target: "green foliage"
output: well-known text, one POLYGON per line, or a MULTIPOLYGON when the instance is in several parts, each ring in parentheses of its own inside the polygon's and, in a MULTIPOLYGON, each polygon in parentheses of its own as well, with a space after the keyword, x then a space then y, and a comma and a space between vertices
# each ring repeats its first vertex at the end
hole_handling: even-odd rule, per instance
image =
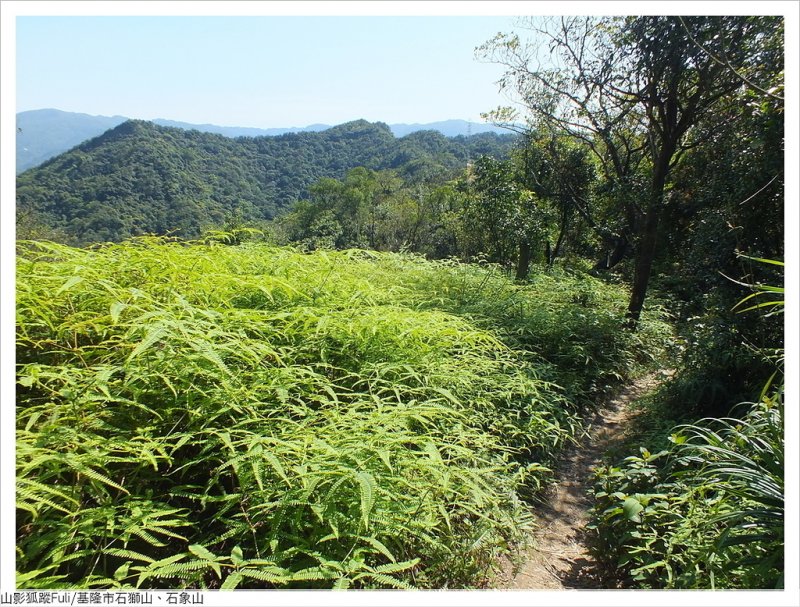
POLYGON ((467 243, 468 251, 473 255, 480 252, 486 253, 491 261, 504 264, 516 258, 521 242, 527 245, 543 243, 546 239, 547 224, 552 220, 550 208, 537 198, 533 192, 527 188, 513 163, 500 161, 487 157, 480 157, 470 171, 469 179, 470 193, 464 208, 465 222, 470 228, 469 234, 471 242, 467 243))
POLYGON ((782 356, 783 328, 773 317, 782 311, 783 292, 780 262, 763 263, 762 259, 738 254, 738 265, 728 270, 731 274, 718 276, 720 284, 714 291, 689 304, 693 310, 702 305, 703 312, 683 319, 676 323, 680 346, 676 377, 661 394, 662 414, 678 420, 692 420, 707 416, 719 416, 727 414, 732 402, 757 400, 765 377, 771 375, 782 356), (751 294, 742 299, 742 286, 752 289, 751 294), (736 276, 739 280, 727 277, 736 276))
POLYGON ((343 180, 329 178, 321 179, 309 188, 310 199, 297 201, 289 211, 274 222, 275 232, 282 236, 284 242, 295 243, 308 250, 364 247, 386 251, 413 251, 437 259, 455 256, 466 258, 473 251, 466 248, 469 220, 464 213, 466 196, 457 180, 442 184, 414 182, 402 179, 395 170, 375 171, 359 167, 348 172, 343 180))
POLYGON ((324 178, 342 179, 347 171, 356 167, 396 170, 414 183, 445 180, 464 167, 467 158, 478 150, 501 156, 506 154, 514 143, 514 137, 482 134, 467 138, 446 138, 435 132, 420 132, 397 140, 385 124, 356 121, 318 132, 295 133, 278 136, 233 139, 215 134, 160 126, 133 119, 17 177, 17 205, 20 223, 24 229, 35 218, 37 228, 23 236, 56 238, 70 244, 117 241, 136 235, 177 233, 182 238, 196 238, 208 227, 222 225, 231 214, 249 223, 270 220, 298 199, 306 199, 310 185, 324 178))
POLYGON ((402 208, 410 203, 408 192, 402 188, 402 181, 391 171, 377 172, 361 167, 350 170, 343 181, 328 178, 320 180, 309 188, 310 200, 299 201, 288 215, 280 220, 290 240, 310 249, 319 248, 366 248, 382 250, 392 249, 397 250, 410 243, 417 213, 412 210, 410 220, 404 221, 402 208))
MULTIPOLYGON (((534 522, 523 502, 547 482, 557 450, 580 431, 579 414, 600 395, 663 358, 671 332, 665 318, 677 318, 676 377, 660 394, 637 437, 654 449, 598 471, 594 550, 610 575, 642 587, 780 587, 783 505, 782 388, 755 394, 782 354, 782 327, 772 321, 783 305, 779 276, 759 263, 783 254, 783 21, 775 17, 574 18, 533 27, 563 59, 559 67, 533 62, 538 47, 501 34, 478 51, 510 68, 503 81, 531 111, 526 145, 506 159, 514 137, 448 138, 426 131, 395 140, 386 125, 356 121, 325 132, 233 139, 130 121, 17 178, 18 236, 77 244, 117 241, 147 232, 201 241, 142 238, 81 251, 46 242, 20 242, 17 301, 18 419, 17 423, 18 584, 29 587, 390 588, 480 586, 490 578, 499 554, 514 554, 534 522), (611 269, 632 251, 638 258, 630 309, 637 331, 625 329, 626 291, 618 285, 552 264, 564 251, 602 259, 594 269, 611 269), (673 428, 674 424, 722 414, 736 401, 747 401, 729 417, 673 428), (756 284, 753 294, 741 301, 740 284, 756 284), (306 252, 265 244, 290 241, 306 252), (382 251, 413 251, 438 260, 382 251), (647 292, 652 273, 661 293, 647 292), (517 284, 506 274, 516 264, 517 284)), ((517 120, 502 109, 497 120, 517 120)))
POLYGON ((641 456, 628 457, 619 465, 598 468, 593 521, 589 528, 594 532, 593 556, 605 567, 608 576, 634 586, 646 588, 774 588, 783 586, 784 511, 782 390, 755 406, 743 419, 705 419, 696 424, 677 427, 670 438, 673 446, 654 455, 642 448, 641 456))
MULTIPOLYGON (((762 388, 758 404, 741 403, 748 411, 738 418, 704 418, 696 423, 677 426, 669 436, 670 446, 654 455, 642 447, 640 457, 627 457, 621 465, 598 468, 593 521, 589 528, 594 531, 593 554, 606 569, 606 575, 643 587, 690 588, 782 588, 784 561, 784 462, 783 383, 773 387, 779 368, 762 388)), ((783 288, 769 285, 747 285, 755 291, 738 302, 742 311, 770 309, 769 316, 781 311, 783 288), (767 302, 743 307, 766 294, 767 302)), ((781 268, 784 263, 767 259, 747 258, 781 268)))
MULTIPOLYGON (((578 381, 552 366, 561 356, 553 334, 534 355, 521 348, 536 339, 536 322, 574 329, 580 313, 588 323, 600 311, 580 302, 615 290, 592 279, 564 276, 558 306, 546 293, 558 280, 535 287, 514 285, 492 269, 356 250, 308 254, 251 241, 232 247, 210 237, 205 244, 147 238, 82 250, 44 242, 18 243, 17 322, 18 403, 17 430, 17 583, 26 587, 370 588, 375 587, 476 587, 490 577, 500 554, 514 554, 534 522, 521 498, 536 491, 549 479, 551 458, 579 427, 575 408, 556 384, 578 381), (514 318, 526 321, 525 335, 514 335, 514 318)), ((619 325, 600 320, 590 332, 575 339, 605 340, 619 325)), ((585 365, 587 374, 602 375, 607 359, 585 365)))
POLYGON ((703 294, 714 293, 714 277, 733 260, 732 240, 744 241, 740 248, 762 257, 781 257, 783 185, 783 18, 771 16, 665 16, 532 18, 519 22, 520 30, 532 30, 527 40, 518 34, 499 34, 476 50, 480 57, 506 67, 500 86, 524 110, 501 108, 487 115, 495 122, 519 126, 523 119, 532 133, 552 133, 593 155, 599 177, 587 195, 574 196, 571 203, 607 248, 597 269, 611 268, 632 252, 635 258, 630 315, 635 324, 646 301, 651 272, 656 267, 683 290, 678 299, 703 308, 703 294))
MULTIPOLYGON (((743 84, 733 93, 720 100, 713 114, 713 125, 706 126, 709 142, 689 151, 674 170, 674 184, 664 208, 662 240, 666 251, 658 264, 660 290, 671 292, 678 332, 686 347, 669 398, 675 416, 697 417, 726 415, 732 403, 756 400, 763 380, 773 372, 775 352, 783 343, 783 326, 763 314, 740 314, 741 282, 780 285, 782 279, 775 266, 765 265, 751 258, 782 259, 784 238, 784 102, 779 96, 783 80, 783 19, 774 17, 743 17, 748 29, 759 34, 734 43, 716 27, 705 31, 701 44, 730 58, 741 75, 773 93, 761 92, 743 84)), ((767 300, 757 296, 752 302, 767 300)))
POLYGON ((285 239, 310 250, 318 248, 335 249, 362 247, 376 250, 413 251, 435 258, 458 257, 465 260, 480 258, 508 267, 513 263, 518 263, 518 280, 527 278, 532 260, 550 263, 562 252, 575 215, 575 197, 583 194, 591 178, 590 168, 581 150, 550 141, 553 151, 543 151, 544 143, 516 150, 508 162, 482 156, 469 165, 462 178, 441 184, 404 180, 397 171, 374 171, 361 167, 350 170, 343 180, 328 178, 321 179, 309 188, 310 199, 298 201, 289 212, 276 221, 277 230, 285 239))
MULTIPOLYGON (((582 272, 537 266, 526 283, 512 285, 498 266, 455 265, 458 271, 427 280, 426 288, 437 305, 469 317, 502 336, 504 341, 548 363, 542 372, 564 389, 570 401, 581 406, 589 405, 616 387, 619 383, 659 364, 666 352, 671 339, 671 330, 665 310, 655 306, 643 318, 640 329, 635 333, 625 330, 624 317, 627 295, 624 289, 582 272)), ((440 265, 454 265, 443 260, 440 265)))

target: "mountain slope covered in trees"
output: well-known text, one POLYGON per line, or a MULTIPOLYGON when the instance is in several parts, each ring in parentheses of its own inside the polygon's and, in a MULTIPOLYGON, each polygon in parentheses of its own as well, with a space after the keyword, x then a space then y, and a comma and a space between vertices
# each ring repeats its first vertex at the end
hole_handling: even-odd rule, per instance
MULTIPOLYGON (((41 109, 18 112, 16 118, 17 125, 16 142, 16 174, 40 165, 49 159, 69 150, 91 138, 96 137, 129 119, 123 116, 99 116, 53 109, 41 109)), ((164 119, 154 119, 153 123, 158 125, 219 134, 232 138, 239 137, 277 136, 290 133, 323 131, 334 127, 327 124, 314 124, 303 127, 275 128, 262 128, 190 123, 164 119)), ((392 124, 388 126, 396 137, 403 137, 414 132, 426 130, 436 131, 448 137, 466 136, 486 132, 505 134, 507 130, 490 124, 474 123, 463 120, 445 120, 437 122, 421 124, 392 124)))
POLYGON ((177 232, 181 237, 197 237, 205 226, 219 225, 232 216, 250 222, 272 218, 295 200, 306 196, 308 187, 323 177, 340 178, 350 169, 361 166, 376 170, 393 169, 411 182, 436 174, 443 178, 463 169, 469 158, 480 153, 504 157, 514 145, 515 137, 487 133, 466 137, 447 138, 434 131, 419 131, 397 140, 386 124, 355 121, 320 132, 286 134, 281 136, 232 139, 219 135, 159 126, 145 121, 128 121, 18 177, 17 198, 18 220, 22 233, 34 226, 59 235, 59 240, 80 244, 98 241, 117 241, 136 234, 177 232))

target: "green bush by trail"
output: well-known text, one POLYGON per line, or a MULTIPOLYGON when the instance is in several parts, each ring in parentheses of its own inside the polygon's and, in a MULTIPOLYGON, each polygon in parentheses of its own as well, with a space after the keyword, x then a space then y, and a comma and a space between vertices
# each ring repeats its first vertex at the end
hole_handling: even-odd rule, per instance
MULTIPOLYGON (((652 588, 772 589, 784 587, 784 488, 785 444, 783 404, 783 348, 765 350, 777 367, 754 403, 743 402, 734 407, 730 417, 704 419, 665 430, 671 411, 670 390, 646 404, 647 442, 667 446, 656 453, 640 447, 640 456, 629 456, 618 464, 598 468, 591 530, 593 542, 591 550, 607 577, 625 585, 652 588)), ((753 290, 734 307, 739 312, 764 312, 767 319, 783 312, 784 286, 738 283, 753 290)), ((783 262, 753 257, 747 259, 783 269, 783 262)))
POLYGON ((84 251, 44 242, 19 242, 17 269, 17 568, 20 587, 133 587, 270 588, 477 587, 491 577, 501 552, 512 555, 534 523, 523 500, 547 481, 551 459, 579 428, 577 403, 634 362, 620 354, 629 347, 656 350, 665 333, 657 321, 634 337, 621 335, 626 294, 587 276, 543 276, 528 286, 516 286, 492 269, 360 251, 305 253, 258 244, 234 246, 139 239, 84 251))
POLYGON ((744 418, 705 419, 694 425, 679 426, 672 436, 673 446, 656 454, 643 449, 640 456, 629 456, 620 464, 599 469, 592 528, 595 542, 591 551, 604 568, 607 576, 624 584, 645 588, 717 588, 766 589, 783 587, 784 512, 784 455, 782 390, 755 406, 744 418))

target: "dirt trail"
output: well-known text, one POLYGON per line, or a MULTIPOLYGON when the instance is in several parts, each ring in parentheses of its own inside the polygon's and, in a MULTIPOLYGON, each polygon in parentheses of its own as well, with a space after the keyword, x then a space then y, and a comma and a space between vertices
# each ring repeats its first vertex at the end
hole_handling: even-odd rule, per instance
POLYGON ((546 502, 535 511, 539 526, 534 535, 533 546, 523 557, 523 566, 514 577, 509 564, 494 586, 501 589, 585 589, 602 587, 593 562, 585 544, 585 526, 588 522, 592 504, 589 492, 593 485, 593 470, 602 460, 603 454, 622 439, 631 413, 628 404, 654 388, 663 377, 664 371, 643 378, 631 384, 592 417, 588 435, 580 444, 567 450, 556 471, 556 481, 545 497, 546 502))

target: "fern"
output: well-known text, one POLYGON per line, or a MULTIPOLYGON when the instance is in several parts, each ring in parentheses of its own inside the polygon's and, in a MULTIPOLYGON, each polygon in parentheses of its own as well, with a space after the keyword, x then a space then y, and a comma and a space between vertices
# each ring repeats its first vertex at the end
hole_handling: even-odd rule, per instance
POLYGON ((157 578, 180 577, 184 577, 194 572, 210 568, 216 563, 203 560, 194 560, 181 563, 175 563, 150 569, 146 571, 141 572, 138 579, 137 587, 141 587, 142 583, 148 579, 153 577, 157 578))
POLYGON ((155 561, 150 557, 140 553, 128 550, 112 548, 108 548, 101 551, 105 554, 112 556, 149 563, 153 563, 155 561))
POLYGON ((220 587, 221 590, 232 590, 236 588, 242 580, 243 576, 241 572, 237 571, 232 571, 226 578, 223 582, 220 587))
POLYGON ((360 497, 361 515, 365 530, 369 528, 369 516, 375 504, 375 496, 377 485, 373 476, 366 472, 357 472, 356 475, 360 488, 360 497))
POLYGON ((103 584, 218 588, 471 586, 485 577, 496 554, 510 552, 532 526, 519 497, 526 487, 544 485, 554 453, 579 428, 577 409, 569 403, 602 373, 618 372, 631 362, 598 354, 618 337, 618 325, 605 320, 606 309, 624 311, 625 293, 593 279, 543 277, 538 285, 521 288, 481 268, 402 255, 331 252, 309 254, 253 243, 231 246, 146 237, 84 251, 50 243, 19 242, 17 308, 18 405, 17 409, 18 569, 27 586, 39 588, 103 584), (571 315, 570 298, 589 289, 599 306, 580 310, 598 321, 589 333, 571 315), (554 364, 578 353, 594 359, 561 372, 554 364), (490 301, 475 295, 489 288, 494 295, 490 301))
POLYGON ((285 585, 295 578, 287 572, 277 569, 271 571, 260 569, 254 569, 244 568, 237 571, 241 576, 247 578, 264 581, 279 585, 285 585))
POLYGON ((366 573, 362 573, 355 576, 354 580, 365 579, 369 579, 377 583, 382 586, 386 586, 392 588, 410 590, 414 587, 410 583, 383 573, 377 572, 368 572, 366 573))

